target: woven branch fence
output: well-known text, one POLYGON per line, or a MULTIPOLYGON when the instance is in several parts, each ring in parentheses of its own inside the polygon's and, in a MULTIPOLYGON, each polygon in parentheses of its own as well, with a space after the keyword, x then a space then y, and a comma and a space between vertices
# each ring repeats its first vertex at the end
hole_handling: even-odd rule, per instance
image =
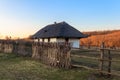
POLYGON ((57 67, 68 68, 70 68, 70 51, 71 49, 70 44, 62 43, 33 43, 32 50, 33 51, 32 58, 38 59, 42 62, 49 65, 57 67))

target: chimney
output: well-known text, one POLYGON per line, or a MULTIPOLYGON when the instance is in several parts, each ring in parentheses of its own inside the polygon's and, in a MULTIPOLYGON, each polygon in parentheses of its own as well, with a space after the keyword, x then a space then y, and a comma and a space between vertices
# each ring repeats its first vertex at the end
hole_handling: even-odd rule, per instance
POLYGON ((57 24, 57 22, 54 22, 54 24, 57 24))

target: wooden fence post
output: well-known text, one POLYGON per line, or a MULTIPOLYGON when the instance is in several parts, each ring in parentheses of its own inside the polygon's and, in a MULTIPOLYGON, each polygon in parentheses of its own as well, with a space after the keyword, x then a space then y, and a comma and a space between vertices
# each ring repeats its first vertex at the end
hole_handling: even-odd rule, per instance
MULTIPOLYGON (((104 63, 103 58, 104 60, 104 51, 105 50, 101 49, 100 59, 100 63, 99 67, 100 71, 103 71, 103 67, 104 63)), ((101 73, 100 73, 101 75, 103 74, 101 73)))
MULTIPOLYGON (((111 54, 109 49, 108 51, 108 61, 109 59, 108 64, 108 73, 111 73, 111 61, 112 59, 111 54)), ((110 75, 112 74, 108 74, 108 77, 112 76, 110 75)))
POLYGON ((103 75, 102 73, 103 69, 104 61, 103 62, 104 56, 104 41, 101 46, 101 50, 100 57, 100 65, 99 63, 100 74, 103 75))

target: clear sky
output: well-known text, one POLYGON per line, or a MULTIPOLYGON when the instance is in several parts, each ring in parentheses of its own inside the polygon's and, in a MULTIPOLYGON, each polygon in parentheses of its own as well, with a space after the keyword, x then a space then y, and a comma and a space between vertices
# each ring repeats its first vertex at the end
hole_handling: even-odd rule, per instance
POLYGON ((58 22, 65 21, 68 23, 81 31, 107 30, 116 29, 120 29, 120 0, 0 0, 0 37, 6 36, 19 37, 26 37, 26 36, 34 34, 37 31, 46 25, 54 23, 55 21, 58 22))

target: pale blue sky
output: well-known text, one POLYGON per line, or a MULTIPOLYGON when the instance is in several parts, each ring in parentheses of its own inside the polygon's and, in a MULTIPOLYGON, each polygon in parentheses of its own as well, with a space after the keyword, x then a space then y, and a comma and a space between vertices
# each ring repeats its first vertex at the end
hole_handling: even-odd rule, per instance
POLYGON ((58 22, 65 21, 68 23, 81 31, 107 30, 118 29, 120 29, 120 0, 0 0, 0 37, 2 36, 6 36, 6 35, 14 37, 25 37, 29 35, 33 34, 40 29, 46 25, 54 23, 55 21, 58 22))

